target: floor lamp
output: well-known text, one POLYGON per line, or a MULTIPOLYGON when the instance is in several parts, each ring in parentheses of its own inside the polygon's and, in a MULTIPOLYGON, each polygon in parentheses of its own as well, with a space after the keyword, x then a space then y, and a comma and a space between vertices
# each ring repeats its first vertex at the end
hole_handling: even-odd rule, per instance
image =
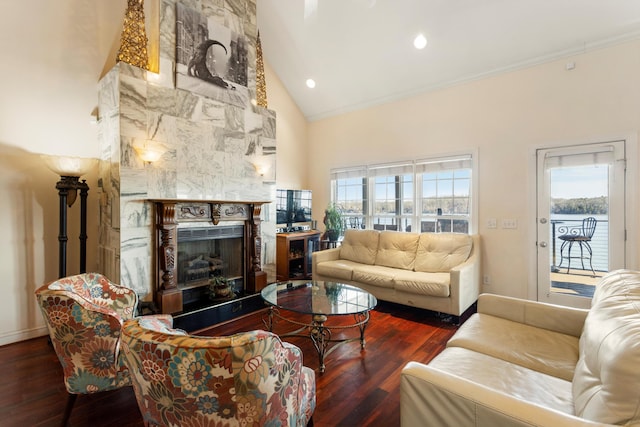
POLYGON ((80 232, 79 236, 80 244, 80 273, 86 273, 86 251, 87 229, 87 199, 89 187, 85 180, 80 180, 81 176, 87 173, 96 163, 98 159, 88 158, 53 156, 43 156, 44 161, 50 169, 62 178, 56 184, 59 196, 59 277, 66 277, 67 245, 68 238, 67 231, 67 225, 68 209, 72 207, 77 198, 78 192, 80 193, 80 232))

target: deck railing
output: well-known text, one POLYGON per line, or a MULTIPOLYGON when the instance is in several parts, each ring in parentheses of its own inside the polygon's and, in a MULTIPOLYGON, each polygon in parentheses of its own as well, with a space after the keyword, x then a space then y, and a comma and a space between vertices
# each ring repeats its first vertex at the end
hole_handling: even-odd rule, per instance
MULTIPOLYGON (((602 219, 598 219, 595 231, 591 241, 589 243, 592 249, 592 262, 594 270, 608 272, 608 238, 609 234, 608 225, 608 220, 602 219)), ((561 261, 560 247, 563 242, 557 238, 565 233, 567 229, 575 229, 581 227, 582 223, 582 217, 579 219, 567 219, 563 218, 551 219, 551 238, 552 246, 550 262, 553 270, 553 266, 558 267, 561 261)), ((572 260, 572 269, 582 269, 582 265, 579 260, 572 260)), ((572 256, 576 256, 580 249, 577 243, 573 247, 572 256)), ((585 270, 590 270, 587 259, 585 261, 585 270)), ((563 271, 567 266, 567 260, 560 267, 563 271)), ((568 245, 565 249, 565 257, 567 255, 568 245)))

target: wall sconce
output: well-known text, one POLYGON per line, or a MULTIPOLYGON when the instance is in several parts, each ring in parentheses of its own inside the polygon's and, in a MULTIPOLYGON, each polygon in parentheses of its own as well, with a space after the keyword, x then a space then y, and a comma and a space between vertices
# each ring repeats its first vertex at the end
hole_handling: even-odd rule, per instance
POLYGON ((133 147, 136 152, 141 159, 146 163, 152 163, 158 161, 167 150, 164 146, 152 140, 145 140, 142 142, 134 143, 133 147))
POLYGON ((263 156, 253 156, 250 160, 256 171, 260 176, 263 176, 269 172, 271 165, 268 159, 263 156))
POLYGON ((87 207, 87 199, 89 187, 85 179, 80 182, 79 178, 96 166, 98 159, 92 158, 69 157, 61 156, 42 155, 41 157, 49 169, 58 174, 61 178, 56 185, 59 195, 59 234, 58 238, 59 242, 59 277, 66 277, 67 231, 67 209, 73 205, 77 198, 78 189, 80 190, 81 206, 80 243, 80 273, 86 273, 87 207))

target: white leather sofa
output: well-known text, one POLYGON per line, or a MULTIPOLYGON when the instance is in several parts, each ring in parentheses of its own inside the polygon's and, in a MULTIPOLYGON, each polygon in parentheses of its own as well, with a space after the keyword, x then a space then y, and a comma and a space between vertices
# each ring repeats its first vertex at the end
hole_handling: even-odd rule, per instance
POLYGON ((340 247, 312 253, 312 272, 314 280, 319 280, 352 284, 368 291, 379 299, 459 316, 477 300, 480 287, 480 261, 479 236, 456 233, 414 233, 404 232, 348 229, 340 247))
POLYGON ((401 425, 405 427, 424 426, 545 426, 552 427, 567 426, 640 425, 640 272, 620 270, 607 274, 598 285, 589 310, 575 309, 487 294, 481 295, 478 302, 478 312, 465 322, 447 344, 447 348, 427 364, 408 362, 401 374, 401 425))

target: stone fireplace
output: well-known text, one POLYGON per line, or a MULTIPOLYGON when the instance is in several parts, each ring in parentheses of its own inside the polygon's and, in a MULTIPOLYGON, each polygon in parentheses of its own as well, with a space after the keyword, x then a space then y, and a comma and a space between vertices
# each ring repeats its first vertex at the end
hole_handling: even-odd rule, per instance
POLYGON ((230 271, 229 261, 217 260, 215 243, 209 250, 210 265, 227 262, 227 273, 244 292, 257 292, 262 283, 275 280, 275 206, 270 201, 275 199, 275 174, 258 174, 254 166, 257 162, 270 164, 275 171, 276 137, 276 112, 254 105, 256 78, 256 0, 237 2, 206 0, 188 3, 209 20, 244 36, 247 42, 248 86, 237 85, 231 90, 213 89, 205 94, 176 86, 176 0, 162 0, 160 15, 160 72, 156 74, 120 62, 102 77, 99 84, 99 140, 102 149, 98 189, 101 193, 99 249, 99 269, 109 278, 135 290, 142 300, 156 302, 165 313, 182 312, 185 299, 189 305, 203 286, 179 281, 182 248, 176 246, 181 234, 206 229, 215 234, 222 230, 242 228, 243 273, 230 271), (147 164, 137 156, 133 146, 149 139, 166 150, 159 161, 147 164), (198 206, 204 208, 204 217, 198 220, 179 217, 188 203, 198 213, 198 206), (245 212, 244 216, 227 216, 226 212, 245 212))

